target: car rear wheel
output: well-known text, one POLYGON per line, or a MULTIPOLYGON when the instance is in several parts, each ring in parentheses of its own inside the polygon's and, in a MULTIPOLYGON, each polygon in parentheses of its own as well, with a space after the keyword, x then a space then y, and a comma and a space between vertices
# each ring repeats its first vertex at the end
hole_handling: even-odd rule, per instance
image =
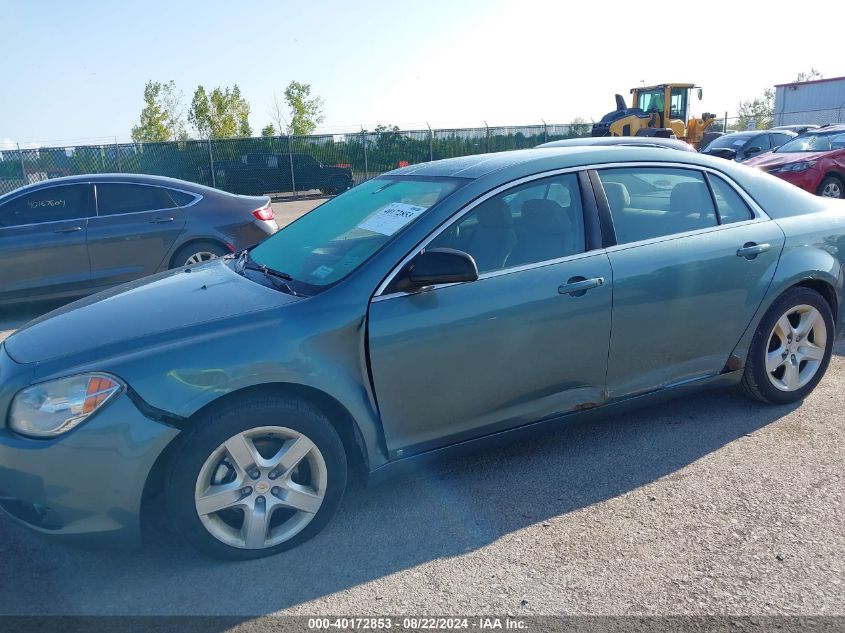
POLYGON ((843 184, 841 180, 835 176, 827 176, 822 182, 818 190, 818 195, 823 197, 838 198, 843 198, 843 184))
POLYGON ((797 287, 789 290, 772 305, 763 318, 753 338, 741 385, 742 390, 751 397, 764 402, 775 404, 785 404, 801 400, 811 392, 822 378, 828 366, 832 352, 834 333, 834 322, 830 306, 820 294, 809 288, 797 287))
POLYGON ((168 512, 175 529, 201 550, 215 557, 230 559, 253 559, 275 554, 293 547, 315 536, 334 515, 346 487, 347 463, 342 443, 336 431, 322 413, 302 402, 280 397, 263 397, 239 402, 197 421, 181 440, 171 460, 165 490, 168 512))
POLYGON ((170 268, 177 268, 185 266, 197 265, 228 254, 228 252, 222 245, 211 242, 196 242, 187 245, 178 251, 172 258, 170 268))
POLYGON ((329 189, 329 193, 336 195, 338 195, 346 191, 351 188, 351 183, 347 179, 341 178, 336 178, 331 181, 329 189))

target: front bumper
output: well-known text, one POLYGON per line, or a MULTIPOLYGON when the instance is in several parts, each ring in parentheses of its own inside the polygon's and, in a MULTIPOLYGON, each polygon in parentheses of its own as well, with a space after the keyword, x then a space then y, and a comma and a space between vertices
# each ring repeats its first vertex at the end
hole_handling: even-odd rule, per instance
MULTIPOLYGON (((0 508, 18 522, 34 530, 88 546, 134 546, 140 543, 140 509, 145 485, 155 461, 177 434, 178 430, 144 416, 127 395, 123 394, 87 421, 66 435, 50 440, 33 440, 13 434, 5 425, 10 395, 5 387, 9 384, 1 372, 0 377, 0 409, 3 425, 0 429, 0 508)), ((0 346, 0 371, 11 369, 11 361, 0 346)))
POLYGON ((822 177, 812 168, 803 171, 795 172, 769 172, 769 173, 795 185, 813 194, 816 193, 822 177))

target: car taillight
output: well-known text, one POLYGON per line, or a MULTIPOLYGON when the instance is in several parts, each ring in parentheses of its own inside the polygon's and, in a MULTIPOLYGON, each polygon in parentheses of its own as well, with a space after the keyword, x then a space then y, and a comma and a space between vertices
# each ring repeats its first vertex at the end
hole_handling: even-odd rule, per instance
POLYGON ((268 205, 260 208, 253 211, 252 213, 255 218, 259 220, 268 221, 274 219, 274 213, 272 208, 268 205))

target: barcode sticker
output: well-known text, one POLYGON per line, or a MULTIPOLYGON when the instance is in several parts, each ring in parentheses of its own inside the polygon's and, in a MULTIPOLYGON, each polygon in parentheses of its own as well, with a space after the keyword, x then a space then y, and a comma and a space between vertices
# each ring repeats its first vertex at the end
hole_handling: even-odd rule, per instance
POLYGON ((369 217, 358 225, 359 228, 382 234, 388 236, 392 235, 409 223, 426 210, 427 207, 412 205, 398 202, 394 202, 384 207, 374 214, 369 217))

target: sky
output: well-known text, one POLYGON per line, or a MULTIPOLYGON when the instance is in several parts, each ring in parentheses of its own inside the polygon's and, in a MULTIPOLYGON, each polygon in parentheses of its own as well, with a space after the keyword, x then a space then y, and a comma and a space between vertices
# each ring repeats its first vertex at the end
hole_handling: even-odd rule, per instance
POLYGON ((692 82, 703 87, 704 100, 692 102, 692 114, 735 112, 739 100, 760 96, 765 88, 793 80, 798 72, 815 67, 826 77, 845 76, 845 60, 835 26, 845 23, 845 1, 807 0, 787 18, 774 5, 740 0, 685 3, 655 18, 655 5, 607 0, 600 3, 535 0, 427 0, 415 3, 392 0, 227 1, 147 0, 143 2, 0 0, 0 147, 101 143, 127 140, 142 108, 145 81, 176 81, 187 107, 195 88, 238 85, 251 106, 250 121, 255 134, 270 121, 272 102, 292 79, 307 83, 325 102, 325 120, 318 131, 341 132, 391 123, 404 128, 516 125, 569 122, 576 117, 596 120, 613 109, 615 92, 629 98, 629 88, 645 83, 692 82))

